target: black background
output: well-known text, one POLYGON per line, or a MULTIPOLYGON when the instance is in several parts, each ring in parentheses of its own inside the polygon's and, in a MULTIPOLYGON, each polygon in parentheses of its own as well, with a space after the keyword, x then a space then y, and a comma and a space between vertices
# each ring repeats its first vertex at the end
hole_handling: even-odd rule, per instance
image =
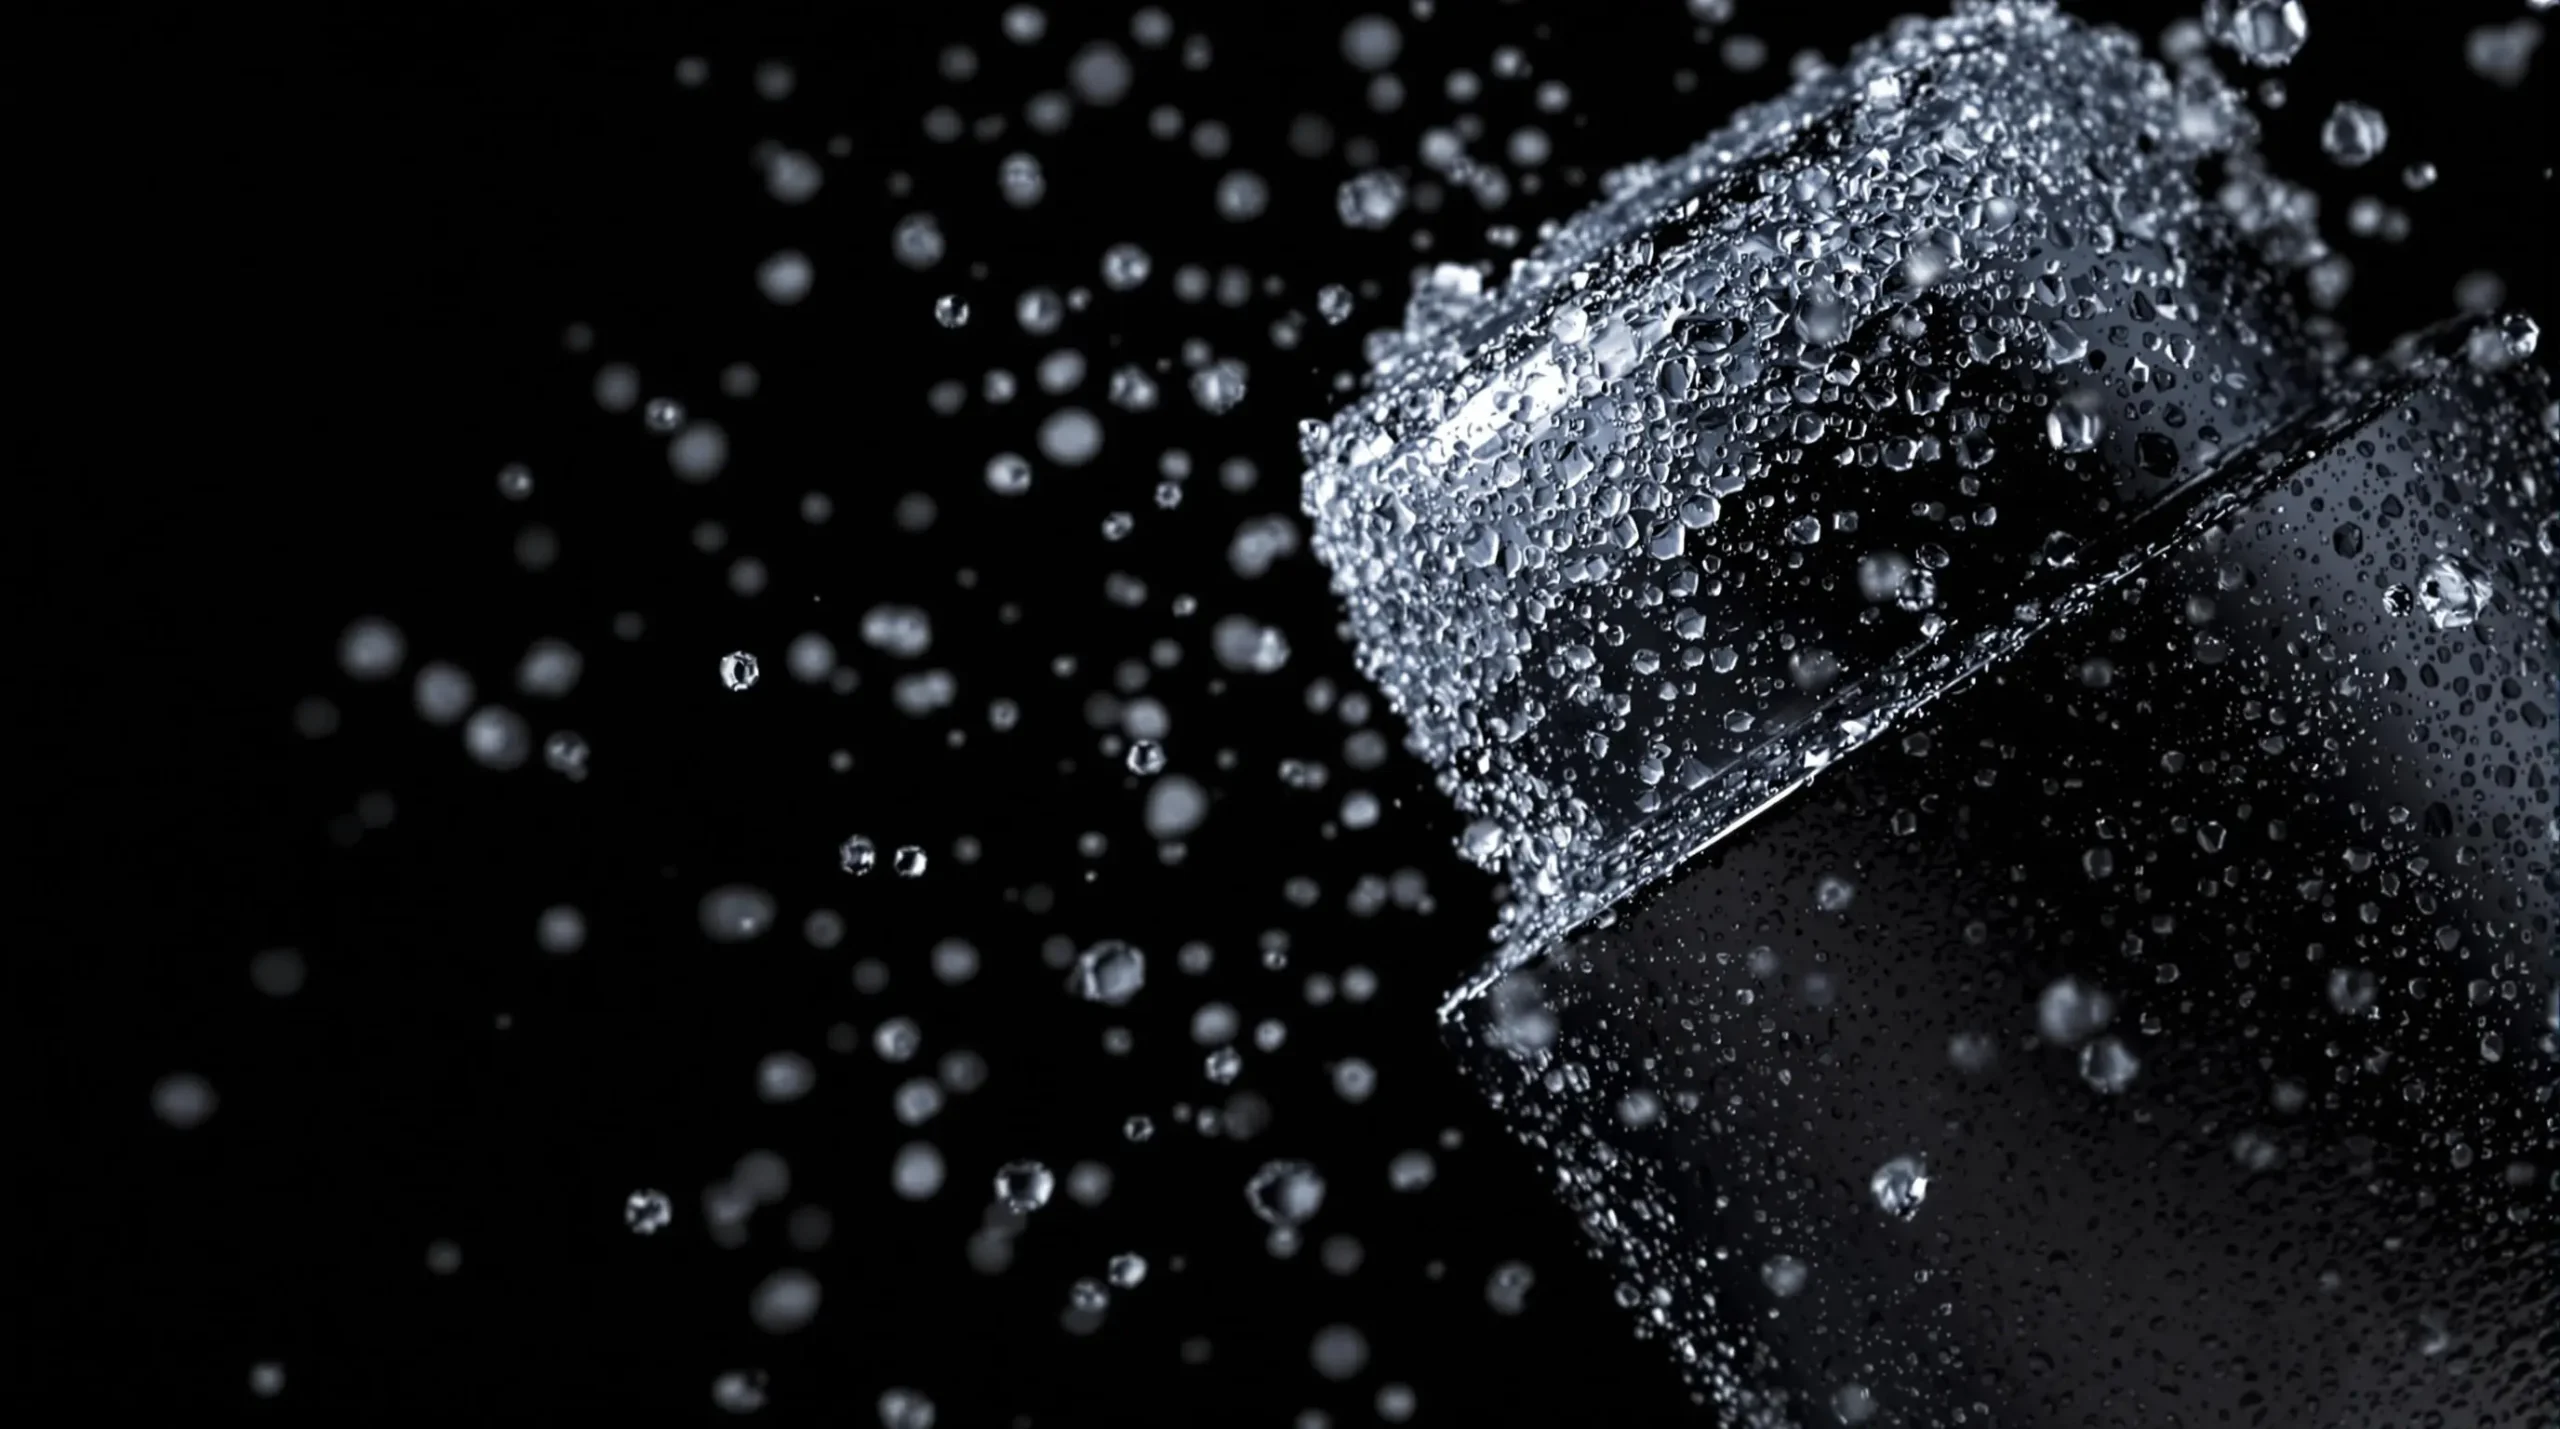
MULTIPOLYGON (((107 11, 22 56, 41 98, 21 303, 38 312, 12 463, 38 602, 12 683, 32 772, 17 1005, 33 1025, 16 1284, 36 1402, 354 1422, 675 1422, 707 1417, 721 1370, 769 1371, 768 1421, 867 1423, 886 1384, 929 1391, 947 1423, 1280 1422, 1311 1404, 1361 1424, 1380 1383, 1414 1385, 1421 1423, 1644 1422, 1677 1414, 1680 1385, 1434 1039, 1428 1009, 1480 951, 1491 889, 1446 852, 1456 827, 1409 760, 1299 795, 1270 775, 1280 757, 1337 758, 1346 727, 1299 699, 1311 678, 1355 686, 1308 556, 1248 585, 1221 556, 1239 518, 1295 506, 1293 432, 1403 291, 1412 231, 1349 235, 1331 217, 1344 161, 1291 156, 1287 120, 1312 109, 1408 165, 1444 73, 1509 41, 1575 90, 1574 121, 1532 115, 1527 84, 1488 82, 1492 134, 1538 117, 1557 139, 1550 175, 1672 152, 1780 83, 1797 46, 1840 53, 1896 7, 1740 5, 1775 57, 1758 75, 1726 74, 1674 0, 1462 6, 1406 31, 1407 111, 1370 115, 1335 40, 1355 5, 1177 7, 1219 56, 1203 74, 1143 51, 1131 99, 1051 139, 1022 132, 1019 108, 1087 37, 1127 38, 1126 12, 1054 11, 1042 45, 1008 45, 992 5, 107 11), (594 779, 483 771, 407 711, 405 687, 355 688, 334 667, 336 633, 375 611, 497 692, 528 639, 556 634, 588 652, 586 679, 555 717, 596 742, 594 779), (1092 284, 1101 246, 1126 237, 1156 256, 1146 291, 1100 299, 1060 340, 1101 341, 1083 399, 1109 418, 1105 461, 1006 504, 978 481, 988 451, 1028 448, 1038 400, 932 418, 925 385, 1031 359, 1008 309, 1025 284, 1092 284), (1084 725, 1084 697, 1165 634, 1188 654, 1152 687, 1175 711, 1172 760, 1219 795, 1183 866, 1163 868, 1137 823, 1141 792, 1084 725), (1172 1102, 1213 1100, 1183 1026, 1204 997, 1291 1022, 1287 1050, 1246 1060, 1273 1126, 1241 1147, 1172 1126, 1172 1102), (729 425, 740 459, 709 487, 680 486, 634 419, 598 413, 586 384, 608 356, 729 425), (752 1147, 779 1149, 836 1234, 817 1254, 789 1251, 769 1210, 742 1251, 702 1236, 699 1191, 752 1147), (1020 1155, 1118 1170, 1106 1205, 1042 1210, 1002 1277, 965 1263, 994 1165, 1020 1155), (1181 398, 1144 420, 1099 405, 1102 375, 1197 336, 1254 362, 1253 396, 1216 422, 1181 398), (1131 938, 1157 956, 1122 1061, 1037 952, 1045 936, 1131 938), (883 599, 929 606, 960 703, 931 722, 889 709, 893 665, 856 641, 858 614, 883 599), (1238 1189, 1272 1155, 1315 1158, 1333 1185, 1304 1251, 1275 1263, 1238 1189), (986 1055, 992 1080, 916 1134, 889 1119, 889 1089, 953 1045, 986 1055), (747 151, 768 135, 813 149, 840 132, 854 145, 805 209, 766 200, 747 151), (732 878, 773 888, 785 927, 743 947, 704 943, 694 900, 732 878), (1067 1282, 1128 1248, 1156 1266, 1091 1338, 1058 1328, 1067 1282), (1382 285, 1357 322, 1278 355, 1261 333, 1324 280, 1382 285), (822 1277, 826 1312, 796 1336, 765 1336, 743 1314, 749 1287, 785 1263, 822 1277), (1219 676, 1206 628, 1235 609, 1281 626, 1296 652, 1278 676, 1219 676), (1167 296, 1181 261, 1281 273, 1290 293, 1236 313, 1167 296), (927 1028, 919 1068, 826 1052, 826 1028, 905 1013, 927 1028), (865 681, 842 700, 788 681, 779 652, 801 628, 828 629, 865 681), (935 851, 926 879, 843 881, 833 843, 851 830, 935 851), (1351 880, 1409 865, 1428 873, 1436 912, 1346 915, 1351 880), (887 1195, 889 1151, 915 1134, 942 1146, 951 1184, 920 1208, 887 1195), (771 589, 741 601, 686 532, 709 517, 773 569, 771 589), (151 1118, 152 1082, 181 1067, 210 1077, 221 1111, 185 1134, 151 1118), (1223 164, 1144 136, 1145 110, 1166 101, 1235 131, 1223 164), (815 296, 779 311, 754 293, 754 263, 785 244, 817 258, 815 296), (753 1097, 755 1059, 783 1046, 820 1063, 818 1093, 779 1109, 753 1097), (890 261, 889 225, 914 208, 940 213, 952 256, 927 275, 890 261), (1307 1336, 1336 1320, 1363 1327, 1371 1366, 1344 1386, 1309 1371, 1307 1336), (933 103, 1016 116, 1004 141, 929 145, 918 116, 933 103), (995 159, 1018 146, 1044 155, 1051 196, 1027 216, 995 201, 995 159), (1308 1011, 1297 979, 1361 963, 1382 976, 1375 1003, 1308 1011), (1271 180, 1271 212, 1246 226, 1218 220, 1211 187, 1233 165, 1271 180), (564 900, 588 912, 587 949, 552 959, 532 946, 534 914, 564 900), (1456 1129, 1428 1193, 1390 1194, 1386 1159, 1456 1129), (300 947, 311 983, 287 1001, 249 987, 250 954, 300 947), (622 1229, 621 1197, 645 1183, 675 1196, 677 1224, 645 1242, 622 1229), (946 934, 974 940, 987 970, 958 990, 927 976, 924 951, 946 934), (1146 455, 1174 444, 1197 461, 1181 511, 1157 513, 1146 455), (1537 1269, 1526 1316, 1488 1311, 1485 1276, 1513 1257, 1537 1269), (1359 784, 1394 801, 1377 831, 1327 833, 1338 794, 1359 784), (1357 1053, 1382 1073, 1368 1106, 1333 1099, 1324 1066, 1357 1053), (766 654, 767 683, 732 698, 712 669, 735 646, 766 654), (397 816, 343 847, 331 834, 369 790, 391 794, 397 816), (793 930, 821 902, 848 914, 847 946, 813 952, 793 930), (526 521, 558 531, 561 563, 528 574, 510 552, 526 521), (1368 1251, 1348 1280, 1319 1269, 1314 1243, 1344 1231, 1368 1251), (791 100, 758 100, 746 75, 769 56, 798 66, 791 100), (318 694, 344 714, 334 738, 300 738, 290 712, 318 694), (765 375, 752 403, 722 404, 715 374, 743 358, 765 375), (930 532, 901 534, 889 513, 912 490, 940 503, 930 532), (927 316, 939 292, 971 294, 978 319, 954 334, 927 316), (977 79, 946 85, 934 55, 955 40, 981 55, 977 79), (511 459, 538 473, 532 502, 501 502, 493 477, 511 459), (1222 492, 1214 469, 1235 454, 1262 466, 1254 493, 1222 492), (863 955, 891 966, 891 989, 865 999, 845 973, 863 955), (1143 611, 1103 600, 1109 570, 1148 580, 1143 611), (1218 949, 1197 985, 1170 965, 1190 938, 1218 949), (1022 729, 998 738, 983 713, 998 695, 1023 703, 1022 729), (1288 973, 1254 966, 1268 929, 1289 931, 1288 973), (257 1360, 287 1367, 280 1398, 248 1394, 257 1360), (708 87, 674 85, 683 54, 710 59, 708 87), (436 1238, 462 1246, 459 1274, 426 1269, 436 1238), (649 618, 636 645, 606 633, 621 609, 649 618), (1125 544, 1096 534, 1108 510, 1139 516, 1125 544), (836 502, 822 528, 795 515, 807 490, 836 502), (1126 1147, 1119 1121, 1145 1111, 1159 1137, 1126 1147), (574 320, 600 334, 591 358, 561 349, 574 320), (1308 911, 1283 896, 1293 874, 1324 890, 1308 911)), ((2322 189, 2328 231, 2360 273, 2342 317, 2363 346, 2448 313, 2462 272, 2497 270, 2515 306, 2547 313, 2548 57, 2512 92, 2465 70, 2462 34, 2522 4, 2323 4, 2267 136, 2279 170, 2322 189), (2344 175, 2318 157, 2317 121, 2342 96, 2375 102, 2394 126, 2383 161, 2344 175), (2411 213, 2405 244, 2344 237, 2345 201, 2371 191, 2411 213), (2422 157, 2443 180, 2413 195, 2396 175, 2422 157)), ((1437 255, 1480 257, 1484 219, 1456 200, 1437 255)), ((1589 190, 1554 183, 1501 217, 1561 217, 1589 190)), ((2182 6, 2086 6, 2154 35, 2182 6)))

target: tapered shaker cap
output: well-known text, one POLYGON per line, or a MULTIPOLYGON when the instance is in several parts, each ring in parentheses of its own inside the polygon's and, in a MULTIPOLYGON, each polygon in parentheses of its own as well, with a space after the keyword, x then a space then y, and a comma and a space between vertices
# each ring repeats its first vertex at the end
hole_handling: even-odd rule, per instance
POLYGON ((1596 915, 2009 649, 2102 564, 2133 559, 2145 518, 2211 489, 2235 455, 2323 404, 2328 364, 2287 288, 2288 270, 2320 255, 2300 196, 2261 170, 2239 99, 2202 68, 2173 77, 2121 32, 2084 26, 2043 3, 1997 3, 1903 24, 1669 162, 1631 166, 1488 294, 1472 273, 1445 267, 1423 283, 1370 391, 1328 424, 1307 424, 1304 500, 1365 670, 1407 722, 1410 742, 1468 818, 1465 852, 1507 873, 1512 894, 1491 976, 1596 915))

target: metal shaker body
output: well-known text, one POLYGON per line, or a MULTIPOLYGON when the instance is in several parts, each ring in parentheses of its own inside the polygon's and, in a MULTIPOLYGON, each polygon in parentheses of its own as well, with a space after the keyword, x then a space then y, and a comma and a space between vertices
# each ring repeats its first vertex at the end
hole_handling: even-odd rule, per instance
POLYGON ((2271 1424, 2530 1423, 2560 1398, 2555 1372, 2551 1035, 2554 811, 2552 586, 2513 551, 2471 564, 2528 524, 2515 487, 2484 488, 2496 432, 2549 473, 2554 449, 2498 382, 2453 360, 2424 371, 2397 399, 2042 637, 1727 838, 1681 872, 1462 1006, 1459 1032, 1479 1081, 1552 1162, 1564 1197, 1627 1263, 1629 1295, 1715 1398, 1785 1423, 1874 1410, 1880 1422, 2038 1424, 2271 1424), (2494 591, 2467 623, 2436 627, 2427 582, 2460 580, 2494 591))
POLYGON ((2017 4, 1906 26, 1670 166, 1637 171, 1489 299, 1423 315, 1375 394, 1311 439, 1308 502, 1365 660, 1514 889, 1500 952, 1449 1009, 1461 1051, 1625 1274, 1621 1298, 1685 1365, 1697 1394, 1745 1422, 2012 1423, 2519 1423, 2560 1399, 2552 1368, 2555 746, 2554 452, 2548 392, 2492 329, 2435 336, 2378 363, 2333 362, 2273 273, 2316 248, 2217 83, 2151 67, 2125 39, 2017 4))

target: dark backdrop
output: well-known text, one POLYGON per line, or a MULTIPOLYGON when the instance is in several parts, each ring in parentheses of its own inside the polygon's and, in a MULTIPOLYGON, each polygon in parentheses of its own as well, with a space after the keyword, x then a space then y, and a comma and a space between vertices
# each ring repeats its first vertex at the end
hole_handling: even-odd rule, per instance
MULTIPOLYGON (((768 1372, 768 1421, 866 1423, 885 1385, 925 1389, 949 1423, 1282 1422, 1309 1405, 1366 1423, 1381 1384, 1411 1384, 1422 1423, 1646 1422, 1678 1411, 1679 1382, 1434 1040, 1428 1009, 1481 950, 1491 890, 1446 852, 1455 827, 1409 761, 1347 768, 1341 713, 1310 711, 1310 682, 1357 688, 1306 554, 1248 583, 1223 558, 1240 519, 1294 506, 1293 429, 1401 299, 1414 227, 1352 235, 1331 217, 1344 160, 1291 155, 1289 118, 1313 110, 1407 166, 1452 65, 1486 74, 1492 139, 1535 118, 1555 137, 1548 187, 1495 217, 1528 226, 1580 204, 1569 174, 1678 150, 1817 44, 1833 57, 1897 7, 1740 5, 1774 57, 1757 75, 1728 74, 1675 0, 1463 6, 1405 30, 1406 110, 1372 115, 1336 44, 1353 4, 1186 6, 1175 19, 1216 46, 1206 72, 1142 50, 1132 98, 1051 138, 1024 133, 1021 106, 1087 37, 1127 38, 1127 13, 1054 10, 1039 46, 1006 43, 991 5, 345 7, 334 14, 108 10, 21 55, 37 92, 21 303, 36 312, 13 464, 38 601, 12 682, 31 773, 18 1007, 31 1025, 14 1283, 38 1402, 324 1422, 671 1422, 711 1416, 716 1374, 768 1372), (989 451, 1029 448, 1038 400, 933 419, 923 389, 1036 356, 1008 311, 1023 285, 1093 283, 1100 247, 1126 237, 1156 259, 1148 288, 1067 329, 1095 347, 1082 399, 1108 417, 1105 461, 1003 503, 978 480, 989 451), (478 769, 394 687, 355 687, 334 666, 337 632, 375 612, 500 695, 528 640, 555 635, 587 652, 583 683, 542 725, 578 727, 597 749, 590 780, 478 769), (1175 713, 1171 762, 1216 796, 1173 869, 1141 829, 1143 791, 1085 719, 1088 698, 1167 635, 1184 657, 1148 685, 1175 713), (738 460, 707 487, 672 481, 652 437, 587 396, 607 357, 730 428, 738 460), (1043 1209, 994 1277, 967 1262, 994 1166, 1018 1155, 1115 1169, 1108 1201, 1043 1209), (1152 419, 1101 406, 1104 374, 1198 337, 1254 363, 1247 404, 1214 422, 1169 388, 1152 419), (1154 954, 1150 992, 1119 1018, 1066 999, 1041 941, 1117 936, 1154 954), (1282 1154, 1319 1161, 1331 1193, 1296 1257, 1273 1260, 1240 1194, 1253 1167, 1282 1154), (701 1191, 756 1147, 783 1154, 794 1185, 734 1251, 703 1235, 701 1191), (1205 1082, 1187 1021, 1204 999, 1291 1025, 1230 1090, 1205 1082), (890 1089, 957 1046, 986 1057, 990 1081, 916 1132, 891 1119, 890 1089), (771 203, 748 154, 767 136, 815 150, 836 133, 852 145, 807 207, 771 203), (784 926, 751 944, 707 944, 695 901, 731 879, 773 889, 784 926), (1323 281, 1380 284, 1357 322, 1277 354, 1265 330, 1323 281), (1154 1266, 1090 1337, 1060 1328, 1068 1283, 1130 1248, 1154 1266), (787 1264, 821 1278, 824 1312, 787 1337, 748 1323, 750 1287, 787 1264), (1184 261, 1281 275, 1289 291, 1236 312, 1168 295, 1184 261), (1276 675, 1221 670, 1207 630, 1235 611, 1276 625, 1294 650, 1276 675), (902 665, 859 644, 859 613, 884 600, 932 610, 936 648, 902 665), (796 685, 779 668, 792 634, 827 630, 864 678, 842 698, 796 685), (932 851, 926 878, 844 880, 831 850, 850 831, 932 851), (944 1151, 951 1182, 921 1207, 889 1196, 890 1150, 916 1136, 944 1151), (191 1133, 153 1120, 151 1086, 180 1068, 208 1077, 221 1108, 191 1133), (753 265, 786 244, 818 260, 811 300, 779 311, 755 294, 753 265), (939 213, 952 254, 924 275, 890 260, 890 224, 918 208, 939 213), (996 202, 996 157, 1018 146, 1044 155, 1051 196, 1027 217, 996 202), (818 1063, 817 1092, 781 1108, 755 1098, 757 1058, 788 1047, 818 1063), (1172 1109, 1265 1097, 1270 1125, 1248 1140, 1200 1138, 1172 1109), (1231 127, 1221 163, 1144 135, 1155 103, 1231 127), (919 116, 936 102, 1013 119, 999 142, 928 143, 919 116), (1371 1360, 1344 1385, 1308 1368, 1313 1331, 1359 1325, 1371 1360), (1214 213, 1217 174, 1241 165, 1271 181, 1271 212, 1240 226, 1214 213), (919 721, 888 698, 902 669, 951 670, 955 708, 919 721), (587 947, 565 959, 535 949, 537 911, 564 901, 587 913, 587 947), (641 1184, 672 1193, 676 1224, 648 1241, 622 1229, 621 1198, 641 1184), (1358 879, 1418 870, 1431 907, 1359 911, 1358 879), (251 988, 249 957, 298 947, 309 985, 287 1000, 251 988), (1306 1008, 1301 977, 1377 970, 1373 1002, 1306 1008), (918 1064, 884 1066, 866 1040, 892 1014, 924 1028, 918 1064), (1155 508, 1153 455, 1175 445, 1195 462, 1180 511, 1155 508), (1487 1276, 1511 1259, 1535 1268, 1524 1316, 1487 1308, 1487 1276), (985 966, 957 989, 927 972, 927 948, 969 938, 985 966), (712 669, 735 646, 765 655, 767 683, 733 698, 712 669), (1353 1054, 1378 1067, 1377 1097, 1343 1104, 1326 1068, 1353 1054), (1338 798, 1357 786, 1390 803, 1377 830, 1338 828, 1338 798), (843 947, 806 947, 799 919, 825 905, 849 920, 843 947), (783 1211, 828 1206, 826 1246, 789 1246, 783 1211), (789 100, 758 99, 747 76, 767 57, 797 66, 789 100), (1333 764, 1325 791, 1289 790, 1272 772, 1288 756, 1333 764), (1432 1148, 1433 1186, 1392 1191, 1390 1156, 1432 1148), (514 555, 528 523, 556 534, 559 562, 533 574, 514 555), (945 333, 927 315, 941 291, 972 296, 972 327, 945 333), (751 402, 720 399, 719 370, 746 359, 764 376, 751 402), (296 733, 296 705, 318 696, 339 714, 330 738, 296 733), (532 500, 502 501, 494 474, 519 459, 537 473, 532 500), (919 490, 939 505, 929 531, 901 531, 892 511, 919 490), (1572 85, 1571 120, 1534 113, 1533 81, 1572 85), (751 600, 726 585, 741 552, 773 573, 751 600), (983 67, 955 88, 934 57, 957 40, 983 67), (1319 1264, 1336 1233, 1366 1252, 1347 1278, 1319 1264), (1490 77, 1501 43, 1524 46, 1531 81, 1490 77), (890 969, 885 992, 858 993, 847 970, 866 956, 890 969), (1114 570, 1147 581, 1141 610, 1105 597, 1114 570), (1228 457, 1259 463, 1255 491, 1219 486, 1228 457), (281 1396, 250 1395, 256 1362, 285 1366, 281 1396), (1189 939, 1216 950, 1197 979, 1172 966, 1189 939), (711 62, 701 90, 672 80, 684 54, 711 62), (1011 735, 987 728, 994 698, 1023 708, 1011 735), (689 540, 704 519, 730 534, 717 557, 689 540), (833 498, 826 526, 799 519, 806 491, 833 498)), ((2465 69, 2465 31, 2525 15, 2522 3, 2322 4, 2268 141, 2283 171, 2318 185, 2360 278, 2341 315, 2363 344, 2448 313, 2462 273, 2496 270, 2515 304, 2547 313, 2548 61, 2512 92, 2465 69), (2384 161, 2350 176, 2319 160, 2316 125, 2336 97, 2373 101, 2394 126, 2384 161), (2399 245, 2343 236, 2346 202, 2370 191, 2411 215, 2399 245), (2443 172, 2422 194, 2397 180, 2420 157, 2443 172)), ((1477 257, 1486 220, 1458 199, 1437 251, 1477 257)), ((2086 6, 2155 33, 2177 7, 2086 6)))

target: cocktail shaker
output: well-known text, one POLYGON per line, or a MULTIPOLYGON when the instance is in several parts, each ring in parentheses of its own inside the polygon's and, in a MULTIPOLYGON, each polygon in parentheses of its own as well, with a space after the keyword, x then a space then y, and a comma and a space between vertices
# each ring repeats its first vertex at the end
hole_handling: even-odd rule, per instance
POLYGON ((2560 912, 2560 426, 2524 317, 2469 321, 2355 358, 2302 309, 2300 271, 2322 254, 2307 197, 2264 168, 2241 100, 2197 61, 2173 71, 2040 3, 2002 3, 1902 24, 1676 159, 1628 169, 1490 292, 1455 268, 1430 277, 1360 400, 1305 432, 1305 502, 1362 662, 1467 820, 1462 850, 1508 880, 1494 954, 1444 1009, 1448 1037, 1620 1275, 1618 1298, 1725 1422, 2051 1425, 2545 1423, 2560 1399, 2555 912, 2560 912))

